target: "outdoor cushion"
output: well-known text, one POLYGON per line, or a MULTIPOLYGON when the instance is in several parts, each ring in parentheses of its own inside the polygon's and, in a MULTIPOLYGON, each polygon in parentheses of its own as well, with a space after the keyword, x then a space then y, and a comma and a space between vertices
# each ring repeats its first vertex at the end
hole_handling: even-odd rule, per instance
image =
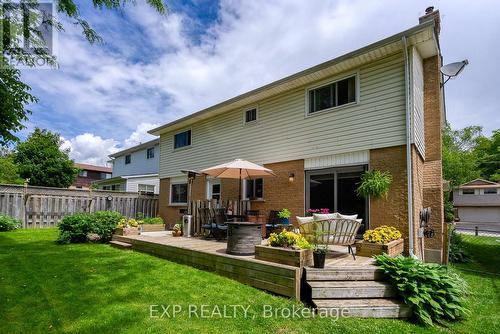
POLYGON ((318 214, 314 213, 313 216, 314 220, 324 220, 340 218, 342 217, 339 217, 339 213, 320 214, 318 214))
POLYGON ((345 215, 338 213, 339 217, 339 218, 346 219, 357 219, 358 215, 357 214, 351 215, 345 215))
POLYGON ((302 224, 313 221, 314 217, 310 216, 306 217, 302 217, 296 216, 296 219, 299 224, 302 224))

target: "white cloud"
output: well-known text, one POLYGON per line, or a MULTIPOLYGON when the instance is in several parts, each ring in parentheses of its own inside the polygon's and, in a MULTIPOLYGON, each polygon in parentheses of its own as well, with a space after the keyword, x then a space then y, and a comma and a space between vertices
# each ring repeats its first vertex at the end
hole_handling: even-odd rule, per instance
POLYGON ((133 146, 152 140, 157 137, 148 134, 147 131, 148 131, 159 126, 159 124, 146 123, 142 123, 137 126, 135 131, 126 139, 125 138, 124 145, 125 147, 129 147, 133 146))

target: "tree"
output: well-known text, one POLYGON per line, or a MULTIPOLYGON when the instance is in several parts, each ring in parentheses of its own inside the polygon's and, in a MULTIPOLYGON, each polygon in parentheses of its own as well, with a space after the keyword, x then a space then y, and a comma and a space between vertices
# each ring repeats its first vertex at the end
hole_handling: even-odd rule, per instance
POLYGON ((74 182, 78 169, 74 168, 74 163, 68 156, 69 151, 60 149, 62 142, 59 134, 43 129, 36 128, 26 141, 17 145, 14 155, 14 161, 19 167, 19 173, 22 178, 29 179, 29 185, 67 188, 74 182))
POLYGON ((478 139, 477 144, 475 149, 475 153, 478 158, 478 166, 482 177, 489 180, 494 181, 500 181, 500 129, 493 131, 492 138, 483 137, 478 139))
POLYGON ((11 152, 4 150, 0 149, 0 184, 23 184, 24 180, 20 177, 18 167, 14 162, 11 152))
MULTIPOLYGON (((20 80, 20 71, 14 67, 11 63, 20 63, 27 66, 35 67, 37 60, 42 59, 47 65, 57 66, 57 60, 46 47, 45 29, 50 28, 63 32, 64 28, 60 22, 53 18, 51 12, 41 10, 38 0, 22 0, 15 2, 4 0, 0 3, 0 120, 0 146, 5 146, 12 142, 19 141, 15 133, 23 128, 23 122, 27 120, 32 111, 26 107, 31 103, 38 102, 37 98, 30 93, 31 88, 20 80), (15 9, 22 15, 9 15, 15 9), (30 45, 29 51, 24 45, 30 45), (32 25, 28 22, 37 22, 32 25)), ((72 0, 59 0, 54 2, 58 13, 66 16, 70 22, 80 27, 84 36, 91 44, 102 41, 101 37, 94 31, 86 20, 80 16, 79 6, 72 0)), ((111 9, 118 10, 133 0, 92 0, 93 6, 97 9, 111 9)), ((162 15, 167 12, 167 7, 162 0, 146 0, 146 2, 162 15)))

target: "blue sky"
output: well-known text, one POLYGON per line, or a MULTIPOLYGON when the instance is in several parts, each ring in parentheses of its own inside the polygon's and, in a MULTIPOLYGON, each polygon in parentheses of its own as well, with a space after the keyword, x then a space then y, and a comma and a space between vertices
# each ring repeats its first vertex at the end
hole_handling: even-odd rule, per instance
MULTIPOLYGON (((120 11, 98 10, 89 7, 89 1, 76 1, 81 4, 81 13, 105 40, 103 45, 90 45, 72 23, 65 22, 65 31, 59 34, 58 52, 59 70, 24 70, 23 76, 40 100, 22 136, 38 126, 62 133, 73 159, 79 162, 103 164, 108 154, 151 138, 147 130, 231 97, 371 43, 416 25, 427 4, 420 1, 383 0, 379 1, 348 0, 329 1, 277 0, 167 1, 171 11, 168 16, 160 16, 141 1, 134 5, 130 4, 120 11)), ((500 93, 500 75, 494 55, 499 54, 498 37, 500 33, 500 3, 496 1, 482 1, 449 0, 433 2, 443 15, 441 41, 445 63, 469 58, 470 64, 459 78, 448 83, 446 89, 448 119, 455 128, 473 124, 483 126, 487 134, 500 127, 500 93)))

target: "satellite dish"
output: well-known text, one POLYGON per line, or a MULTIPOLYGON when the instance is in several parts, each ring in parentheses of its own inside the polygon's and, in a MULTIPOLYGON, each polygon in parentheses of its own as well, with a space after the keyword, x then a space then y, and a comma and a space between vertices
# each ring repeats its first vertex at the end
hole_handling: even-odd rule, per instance
POLYGON ((460 62, 456 62, 452 63, 442 66, 440 70, 443 75, 447 77, 448 77, 442 85, 443 86, 448 80, 457 76, 462 72, 466 65, 470 64, 469 63, 467 59, 464 60, 460 62))

